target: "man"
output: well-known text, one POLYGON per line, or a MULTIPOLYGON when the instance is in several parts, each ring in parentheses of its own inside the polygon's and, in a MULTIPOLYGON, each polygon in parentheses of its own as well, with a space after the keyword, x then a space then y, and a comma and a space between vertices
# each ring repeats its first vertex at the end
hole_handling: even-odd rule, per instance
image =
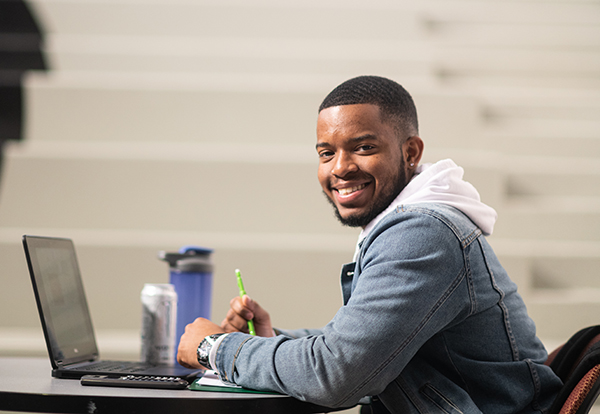
POLYGON ((424 145, 418 134, 417 114, 411 97, 399 84, 384 78, 367 76, 352 79, 335 88, 324 100, 319 110, 316 147, 319 157, 318 180, 342 224, 362 227, 353 262, 342 269, 343 305, 329 324, 320 330, 279 331, 272 329, 268 313, 248 297, 234 299, 221 327, 201 318, 188 326, 181 340, 178 361, 190 367, 207 366, 218 371, 221 378, 249 388, 278 391, 310 402, 333 407, 353 406, 364 396, 377 396, 373 411, 399 413, 529 413, 546 412, 562 383, 544 363, 547 355, 515 286, 501 266, 484 236, 492 233, 496 211, 480 202, 478 192, 462 178, 463 170, 447 159, 432 165, 419 165, 424 145), (254 319, 258 338, 246 334, 249 319, 254 319))

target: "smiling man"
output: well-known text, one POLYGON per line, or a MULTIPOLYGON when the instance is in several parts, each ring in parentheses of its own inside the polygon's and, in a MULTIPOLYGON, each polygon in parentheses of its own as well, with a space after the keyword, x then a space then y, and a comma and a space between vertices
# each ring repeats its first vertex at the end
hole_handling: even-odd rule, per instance
POLYGON ((366 396, 373 396, 373 403, 362 409, 379 413, 542 413, 548 410, 562 383, 544 363, 547 355, 517 290, 484 238, 491 233, 497 216, 494 210, 481 202, 475 187, 462 180, 463 170, 450 160, 420 166, 424 145, 418 134, 417 114, 412 98, 400 85, 384 77, 364 76, 345 81, 327 96, 319 109, 317 125, 318 181, 342 224, 362 228, 352 262, 342 267, 342 288, 344 303, 330 323, 321 329, 287 331, 272 329, 269 314, 248 296, 232 299, 230 311, 220 326, 202 318, 189 325, 180 342, 178 361, 189 367, 210 366, 225 380, 250 388, 276 391, 322 405, 336 407, 353 406, 366 396), (247 321, 254 318, 257 337, 247 335, 247 321))
POLYGON ((330 107, 320 111, 318 120, 317 135, 319 139, 316 146, 320 161, 318 175, 322 188, 328 199, 333 204, 338 219, 347 226, 363 227, 370 222, 392 202, 406 185, 414 172, 415 161, 422 155, 423 143, 419 137, 404 130, 399 131, 390 122, 383 122, 379 107, 372 104, 356 104, 330 107))

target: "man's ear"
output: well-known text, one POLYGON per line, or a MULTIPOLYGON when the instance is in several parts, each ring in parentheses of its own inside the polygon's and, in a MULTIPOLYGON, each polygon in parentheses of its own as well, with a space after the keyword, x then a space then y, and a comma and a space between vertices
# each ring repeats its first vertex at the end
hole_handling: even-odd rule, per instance
POLYGON ((422 139, 418 136, 410 136, 404 143, 402 147, 405 159, 405 163, 406 167, 409 171, 414 172, 420 161, 422 157, 424 148, 424 144, 422 139))

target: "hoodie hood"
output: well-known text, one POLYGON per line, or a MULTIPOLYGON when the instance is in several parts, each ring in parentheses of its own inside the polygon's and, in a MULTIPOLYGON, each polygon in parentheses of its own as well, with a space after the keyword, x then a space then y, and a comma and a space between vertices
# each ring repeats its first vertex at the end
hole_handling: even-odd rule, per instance
POLYGON ((495 210, 480 201, 480 196, 474 186, 463 180, 464 170, 449 159, 445 159, 433 164, 423 164, 418 167, 413 178, 390 205, 364 228, 358 237, 357 252, 362 241, 384 216, 401 205, 420 203, 437 203, 449 205, 458 209, 470 218, 482 231, 484 235, 488 236, 492 234, 497 215, 495 210))

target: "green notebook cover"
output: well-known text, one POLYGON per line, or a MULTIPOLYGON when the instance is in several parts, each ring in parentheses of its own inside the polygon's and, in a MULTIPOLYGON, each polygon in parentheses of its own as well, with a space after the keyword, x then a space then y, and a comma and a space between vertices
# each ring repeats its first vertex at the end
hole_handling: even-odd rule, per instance
POLYGON ((276 392, 264 391, 260 391, 237 387, 220 386, 206 385, 200 385, 200 378, 197 378, 189 387, 190 390, 198 391, 219 392, 244 393, 269 394, 282 395, 276 392))

